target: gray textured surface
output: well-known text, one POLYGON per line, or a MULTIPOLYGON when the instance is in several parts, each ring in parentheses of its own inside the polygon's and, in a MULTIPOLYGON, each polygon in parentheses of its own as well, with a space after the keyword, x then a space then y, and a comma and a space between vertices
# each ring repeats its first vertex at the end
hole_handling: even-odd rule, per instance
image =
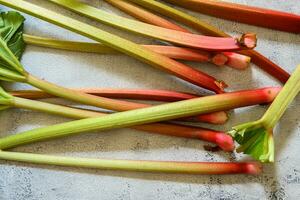
MULTIPOLYGON (((300 96, 296 100, 284 116, 276 130, 276 163, 266 166, 263 174, 257 177, 249 176, 202 176, 151 174, 94 170, 32 165, 0 161, 0 200, 45 199, 73 200, 82 199, 222 199, 300 199, 300 159, 299 154, 300 138, 300 123, 299 119, 300 107, 300 96)), ((201 92, 199 89, 126 56, 115 56, 75 53, 45 49, 29 46, 26 51, 22 61, 27 70, 38 76, 59 84, 70 87, 85 87, 152 88, 201 92)), ((223 153, 213 154, 205 152, 201 141, 154 135, 127 129, 85 134, 69 138, 30 145, 15 149, 20 151, 46 153, 60 155, 113 158, 202 161, 221 161, 239 159, 245 159, 240 155, 230 155, 223 153)), ((233 34, 250 31, 258 33, 259 41, 257 49, 290 72, 300 63, 300 37, 296 35, 264 29, 246 25, 242 25, 201 15, 197 15, 203 19, 233 34)), ((254 66, 244 71, 236 71, 229 68, 218 68, 212 65, 200 64, 192 64, 198 68, 228 82, 231 90, 245 89, 280 84, 254 66)), ((33 128, 68 121, 65 119, 29 111, 13 109, 0 113, 0 136, 4 136, 33 128)), ((26 26, 26 33, 69 39, 87 40, 82 37, 31 17, 27 17, 26 26)), ((250 108, 240 109, 231 114, 231 120, 224 126, 216 127, 222 130, 227 130, 233 125, 260 117, 267 107, 256 106, 250 108)), ((235 0, 237 2, 292 12, 300 14, 300 0, 285 1, 235 0)), ((84 21, 111 31, 138 42, 152 42, 148 39, 129 34, 122 33, 83 18, 79 18, 84 21)), ((63 10, 45 2, 35 0, 35 2, 61 12, 63 10)), ((111 9, 101 1, 92 0, 91 4, 111 9)), ((5 84, 6 88, 28 88, 20 84, 13 85, 5 84)), ((78 16, 64 11, 65 14, 78 18, 78 16)))

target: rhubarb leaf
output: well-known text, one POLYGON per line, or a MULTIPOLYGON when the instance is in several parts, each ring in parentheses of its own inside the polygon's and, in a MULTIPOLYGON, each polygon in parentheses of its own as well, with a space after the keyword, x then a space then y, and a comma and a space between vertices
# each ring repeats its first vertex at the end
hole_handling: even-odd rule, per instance
POLYGON ((22 37, 25 18, 19 13, 14 11, 10 11, 8 12, 1 12, 0 21, 0 34, 3 39, 7 44, 7 45, 16 56, 19 60, 20 59, 25 49, 25 42, 24 42, 22 37))
POLYGON ((234 139, 234 140, 240 144, 239 149, 238 147, 237 152, 242 152, 246 154, 250 155, 254 158, 261 161, 262 162, 274 162, 274 145, 273 134, 272 130, 270 131, 265 128, 260 121, 254 121, 256 122, 252 122, 244 124, 234 127, 233 128, 229 133, 234 139))
POLYGON ((22 15, 16 12, 9 11, 11 12, 2 12, 0 19, 0 36, 1 34, 0 43, 0 80, 9 81, 20 81, 24 80, 25 73, 23 68, 21 64, 18 59, 20 58, 25 48, 25 44, 22 37, 23 23, 25 19, 22 15))

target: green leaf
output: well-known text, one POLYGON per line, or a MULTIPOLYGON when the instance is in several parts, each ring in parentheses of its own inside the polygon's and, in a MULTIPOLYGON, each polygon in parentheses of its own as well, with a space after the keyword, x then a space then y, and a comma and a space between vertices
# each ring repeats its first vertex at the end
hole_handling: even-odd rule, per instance
MULTIPOLYGON (((23 32, 23 24, 25 19, 22 15, 17 12, 9 11, 11 12, 2 12, 0 19, 0 33, 1 37, 0 42, 0 68, 8 69, 17 74, 22 75, 24 70, 21 64, 18 59, 20 58, 25 48, 25 44, 22 37, 23 32)), ((5 77, 5 75, 1 75, 5 77)))
POLYGON ((240 144, 239 149, 238 147, 237 152, 242 152, 246 154, 250 155, 254 158, 262 162, 274 162, 274 145, 273 134, 272 130, 267 130, 260 121, 254 121, 256 122, 252 122, 244 124, 234 127, 233 128, 229 133, 235 140, 237 142, 240 144))
POLYGON ((7 44, 7 45, 17 57, 19 59, 20 59, 25 49, 25 42, 24 42, 22 37, 25 18, 19 13, 14 11, 11 11, 7 12, 1 12, 0 21, 0 35, 7 44))

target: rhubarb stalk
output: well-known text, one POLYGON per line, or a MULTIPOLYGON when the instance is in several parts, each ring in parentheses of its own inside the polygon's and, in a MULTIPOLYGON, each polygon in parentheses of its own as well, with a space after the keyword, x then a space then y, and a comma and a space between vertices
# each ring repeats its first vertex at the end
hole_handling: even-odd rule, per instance
POLYGON ((151 24, 156 26, 163 27, 168 29, 175 30, 188 33, 192 33, 190 31, 172 22, 152 13, 142 8, 132 4, 126 1, 120 0, 104 0, 108 3, 116 7, 130 15, 139 20, 143 22, 151 24))
MULTIPOLYGON (((230 37, 230 35, 203 21, 186 13, 169 6, 165 4, 159 2, 155 0, 128 0, 138 4, 149 9, 160 13, 185 24, 207 35, 222 37, 230 37)), ((286 71, 258 52, 253 50, 248 50, 246 51, 241 51, 240 53, 251 57, 251 61, 263 70, 277 79, 283 83, 287 81, 290 75, 286 71)))
MULTIPOLYGON (((211 62, 216 65, 220 66, 226 64, 230 64, 233 63, 228 61, 234 56, 228 56, 224 54, 220 53, 216 53, 195 49, 180 47, 171 46, 155 45, 142 45, 145 47, 155 52, 163 55, 170 58, 181 60, 201 62, 211 62)), ((30 45, 57 49, 74 51, 83 52, 105 54, 115 54, 119 52, 111 48, 98 43, 81 42, 60 40, 53 39, 49 38, 34 36, 26 34, 23 34, 23 38, 26 43, 30 45)), ((244 65, 248 63, 248 57, 241 61, 244 65)), ((236 53, 231 52, 235 55, 236 53)))
POLYGON ((197 70, 191 68, 183 64, 162 55, 154 52, 134 43, 130 41, 109 33, 101 30, 97 28, 68 17, 58 14, 52 11, 46 9, 27 2, 22 0, 0 0, 1 5, 2 4, 21 11, 57 25, 80 34, 88 37, 112 48, 134 57, 151 65, 158 68, 162 69, 196 85, 197 85, 216 92, 217 93, 222 93, 224 88, 227 85, 220 81, 219 81, 212 77, 197 70))
MULTIPOLYGON (((105 1, 132 16, 144 22, 154 25, 174 30, 183 31, 183 32, 192 33, 191 31, 165 19, 146 10, 138 6, 126 1, 120 0, 105 0, 105 1)), ((228 66, 238 69, 244 69, 248 67, 251 59, 250 57, 233 52, 223 52, 223 54, 218 54, 216 55, 211 59, 214 64, 218 65, 222 65, 226 64, 228 66), (226 60, 224 64, 224 60, 224 55, 225 55, 227 59, 226 60)))
POLYGON ((66 136, 82 132, 97 130, 99 131, 114 128, 120 128, 133 126, 180 118, 192 116, 209 112, 214 112, 220 110, 228 110, 249 105, 254 105, 264 99, 266 103, 271 101, 278 92, 279 88, 267 89, 244 91, 235 92, 203 97, 155 106, 135 110, 116 113, 97 118, 92 118, 79 120, 55 125, 23 132, 19 134, 6 137, 0 139, 0 149, 5 149, 14 147, 20 145, 34 142, 48 139, 66 136))
POLYGON ((235 163, 218 162, 214 163, 206 162, 190 162, 168 161, 125 160, 99 159, 86 158, 72 157, 56 156, 52 155, 45 155, 29 153, 9 152, 0 150, 0 159, 5 160, 23 162, 37 164, 57 165, 58 166, 74 167, 91 168, 107 170, 123 170, 130 171, 147 172, 170 173, 193 174, 207 174, 211 175, 230 174, 246 174, 257 175, 261 173, 262 169, 262 165, 254 162, 242 163, 237 162, 235 163))
POLYGON ((285 12, 244 5, 233 3, 216 0, 187 0, 183 1, 173 0, 164 0, 170 2, 176 5, 179 5, 185 8, 212 16, 230 20, 244 23, 252 25, 258 26, 294 33, 300 33, 300 16, 298 15, 285 12))
MULTIPOLYGON (((171 102, 190 99, 195 98, 200 96, 195 94, 189 93, 178 92, 165 90, 159 90, 137 89, 124 89, 102 88, 84 88, 82 89, 72 89, 81 92, 91 94, 96 96, 100 96, 110 98, 124 99, 143 100, 158 101, 167 102, 171 102)), ((11 91, 10 94, 14 96, 19 97, 30 99, 39 99, 50 98, 54 97, 54 96, 43 91, 35 90, 22 90, 18 91, 11 91)))
POLYGON ((76 0, 48 0, 80 14, 96 20, 113 26, 119 28, 136 33, 155 38, 167 41, 184 46, 201 49, 213 51, 225 51, 223 50, 231 51, 245 49, 253 49, 256 45, 256 38, 255 34, 245 34, 239 39, 228 38, 212 37, 193 34, 183 32, 164 28, 137 21, 109 13, 88 5, 80 2, 76 0))
POLYGON ((262 118, 256 121, 243 124, 233 127, 231 132, 229 132, 234 138, 241 146, 236 150, 239 152, 243 152, 250 155, 256 159, 265 162, 274 162, 274 150, 273 129, 276 125, 284 113, 288 106, 298 94, 300 90, 300 64, 294 72, 274 101, 266 112, 262 117, 262 118))
MULTIPOLYGON (((214 143, 218 145, 222 149, 225 151, 232 151, 234 148, 234 146, 232 138, 223 132, 206 129, 198 127, 179 125, 168 123, 156 123, 154 124, 149 124, 132 127, 138 130, 172 136, 198 139, 214 143)), ((7 93, 0 87, 0 110, 2 110, 13 107, 32 110, 39 111, 55 115, 58 115, 70 118, 79 119, 98 117, 106 116, 106 113, 104 113, 86 110, 58 105, 32 100, 22 98, 13 96, 7 93)))
MULTIPOLYGON (((29 84, 55 96, 57 96, 84 104, 112 110, 120 111, 129 110, 151 106, 152 105, 131 102, 112 99, 92 95, 80 92, 59 86, 38 78, 32 75, 27 72, 19 61, 7 46, 5 41, 0 38, 0 52, 1 50, 0 58, 2 58, 3 65, 0 66, 0 79, 7 81, 13 81, 25 83, 29 84)), ((219 112, 197 117, 198 120, 206 122, 218 123, 223 123, 227 120, 227 116, 225 112, 219 112)))

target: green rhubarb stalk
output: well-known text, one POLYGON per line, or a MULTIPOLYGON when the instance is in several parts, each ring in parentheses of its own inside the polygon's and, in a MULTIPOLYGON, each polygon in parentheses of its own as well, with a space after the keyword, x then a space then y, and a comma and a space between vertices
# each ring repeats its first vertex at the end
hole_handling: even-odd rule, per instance
POLYGON ((134 110, 121 112, 112 114, 97 118, 92 118, 79 120, 55 125, 23 132, 19 134, 6 137, 0 139, 0 149, 5 149, 38 141, 71 135, 82 132, 98 130, 98 131, 107 130, 113 128, 120 128, 152 123, 179 118, 187 117, 209 112, 214 112, 220 110, 226 110, 256 104, 257 102, 261 102, 261 99, 265 99, 265 103, 270 102, 278 92, 279 88, 274 90, 266 88, 267 89, 258 90, 242 91, 209 96, 187 100, 145 108, 134 110))
MULTIPOLYGON (((154 124, 150 124, 133 127, 138 130, 172 136, 198 139, 214 143, 218 145, 222 149, 225 151, 233 151, 234 147, 233 139, 229 136, 223 132, 206 129, 198 127, 179 125, 167 123, 156 123, 154 124)), ((11 95, 6 92, 0 87, 0 110, 2 110, 13 107, 38 111, 70 118, 79 119, 98 117, 102 117, 108 113, 104 113, 80 109, 58 105, 32 100, 16 97, 11 95)), ((276 92, 276 87, 274 92, 276 92)))
MULTIPOLYGON (((155 0, 128 0, 140 5, 149 9, 155 12, 165 15, 169 17, 185 24, 207 35, 222 37, 230 37, 230 35, 203 21, 184 12, 167 5, 159 2, 155 0)), ((258 52, 253 50, 249 50, 245 51, 241 51, 240 53, 251 57, 252 62, 265 71, 283 83, 287 81, 290 75, 286 71, 258 52)))
MULTIPOLYGON (((118 100, 101 97, 87 94, 59 86, 40 79, 32 75, 27 72, 14 54, 17 52, 12 52, 6 44, 6 41, 3 41, 0 37, 0 78, 1 80, 18 82, 27 83, 44 91, 50 94, 78 102, 84 104, 112 110, 121 111, 134 109, 151 106, 151 105, 118 100)), ((197 119, 201 121, 215 123, 224 123, 228 117, 224 111, 219 112, 210 114, 206 114, 203 116, 199 116, 197 119)), ((15 16, 15 20, 19 21, 23 21, 24 19, 21 15, 17 14, 15 16)), ((22 29, 20 27, 15 34, 19 34, 22 29)), ((20 44, 23 40, 19 38, 18 41, 20 44)))
POLYGON ((241 146, 236 150, 239 152, 243 152, 250 155, 256 159, 265 162, 274 162, 274 147, 273 130, 277 123, 284 113, 288 106, 298 94, 300 90, 300 65, 299 65, 289 79, 279 94, 266 112, 262 117, 262 118, 256 121, 243 124, 233 127, 231 132, 229 132, 234 138, 241 146))
POLYGON ((91 168, 107 170, 124 170, 129 171, 148 172, 171 173, 194 174, 211 174, 209 175, 217 174, 215 175, 224 174, 248 174, 257 175, 261 173, 262 169, 262 165, 258 163, 250 162, 238 163, 240 162, 233 163, 219 162, 215 163, 203 162, 190 162, 168 161, 125 160, 99 159, 86 158, 72 157, 67 157, 50 155, 46 155, 27 153, 12 152, 4 151, 0 150, 0 159, 37 164, 57 165, 58 166, 74 167, 91 168))
POLYGON ((101 30, 97 28, 68 17, 58 14, 54 12, 27 2, 22 0, 0 0, 0 4, 16 9, 62 27, 87 37, 126 54, 132 56, 153 66, 162 69, 183 79, 189 82, 194 84, 216 92, 217 93, 222 93, 225 86, 224 82, 216 80, 216 79, 204 73, 189 67, 172 59, 156 53, 150 50, 130 41, 109 33, 101 30))
POLYGON ((213 51, 222 51, 226 50, 231 51, 242 49, 253 49, 256 45, 256 39, 255 34, 244 34, 240 39, 226 38, 214 37, 192 34, 160 27, 141 22, 123 17, 109 13, 88 5, 80 2, 76 0, 48 0, 80 14, 91 18, 96 20, 113 26, 119 28, 136 33, 155 38, 171 42, 177 44, 190 47, 203 49, 213 51))
MULTIPOLYGON (((105 0, 105 1, 132 16, 140 20, 141 21, 154 25, 174 30, 183 31, 183 32, 192 33, 191 31, 176 24, 163 18, 148 11, 138 6, 126 1, 120 0, 105 0)), ((233 52, 223 52, 222 54, 218 54, 211 59, 212 62, 217 65, 223 65, 225 64, 231 67, 238 69, 244 69, 248 67, 250 62, 251 58, 247 56, 233 52), (220 56, 224 54, 227 58, 225 62, 224 56, 220 56)))
MULTIPOLYGON (((232 63, 233 62, 229 62, 232 56, 228 56, 224 54, 220 53, 214 53, 201 50, 188 48, 171 46, 155 45, 142 45, 145 47, 155 52, 163 55, 170 58, 181 60, 203 62, 210 62, 214 64, 219 66, 232 63)), ((83 52, 91 53, 108 54, 115 54, 119 53, 119 52, 109 47, 103 45, 99 43, 79 42, 74 41, 58 40, 49 38, 41 37, 25 34, 23 34, 23 38, 26 44, 50 48, 65 50, 83 52)), ((244 62, 243 60, 239 63, 244 62)), ((235 52, 231 54, 236 54, 235 52)), ((248 62, 246 58, 246 63, 248 62)))

